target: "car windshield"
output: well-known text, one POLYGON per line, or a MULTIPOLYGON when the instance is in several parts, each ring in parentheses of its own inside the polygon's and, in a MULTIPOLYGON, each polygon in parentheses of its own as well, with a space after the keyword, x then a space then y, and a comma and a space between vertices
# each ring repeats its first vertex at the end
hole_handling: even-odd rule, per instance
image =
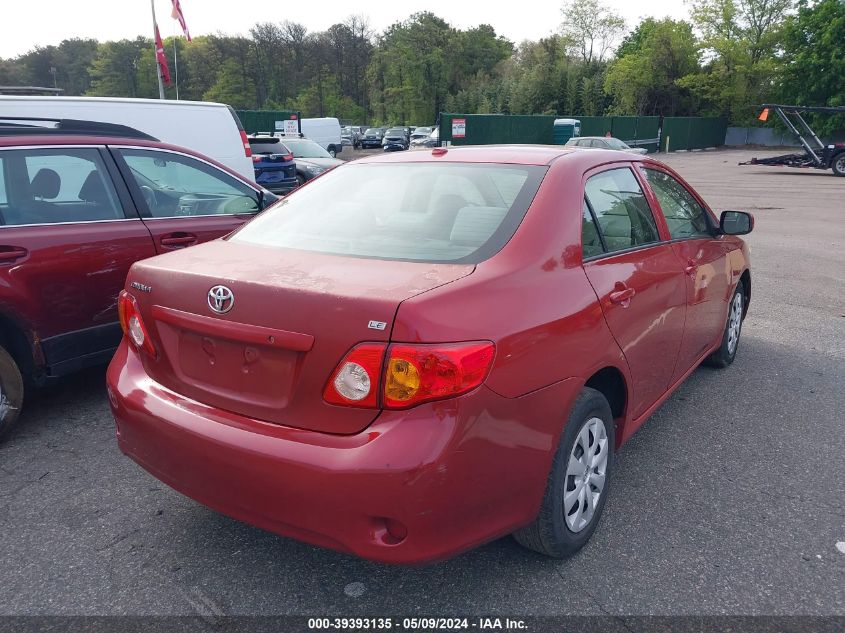
POLYGON ((405 135, 405 131, 403 129, 399 128, 391 128, 393 129, 389 129, 386 133, 386 136, 403 136, 405 135))
POLYGON ((297 139, 295 140, 287 140, 286 143, 295 158, 331 158, 330 154, 318 144, 313 141, 305 139, 297 139))
POLYGON ((374 128, 370 128, 366 130, 365 134, 370 135, 376 135, 381 134, 381 130, 379 129, 374 128))
POLYGON ((615 149, 620 150, 631 149, 627 144, 620 140, 615 138, 605 138, 605 140, 611 149, 615 149))
POLYGON ((275 205, 229 238, 233 241, 347 256, 407 261, 476 263, 493 255, 507 243, 522 220, 547 169, 541 166, 451 163, 398 163, 394 164, 351 164, 331 171, 275 205), (388 189, 392 195, 382 195, 388 189))
POLYGON ((414 130, 414 131, 412 135, 415 136, 423 137, 428 135, 432 132, 430 127, 421 127, 414 130))

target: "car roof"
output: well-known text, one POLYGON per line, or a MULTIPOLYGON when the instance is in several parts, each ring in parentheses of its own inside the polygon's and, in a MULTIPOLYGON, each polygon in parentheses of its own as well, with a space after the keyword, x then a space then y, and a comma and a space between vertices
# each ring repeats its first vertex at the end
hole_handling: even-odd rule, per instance
POLYGON ((654 160, 647 157, 614 150, 597 149, 586 151, 561 145, 486 145, 482 146, 441 147, 430 150, 418 150, 396 154, 380 154, 363 157, 355 160, 354 164, 377 163, 410 163, 433 162, 488 163, 534 165, 549 165, 558 160, 565 160, 585 169, 604 164, 616 162, 636 162, 654 160))

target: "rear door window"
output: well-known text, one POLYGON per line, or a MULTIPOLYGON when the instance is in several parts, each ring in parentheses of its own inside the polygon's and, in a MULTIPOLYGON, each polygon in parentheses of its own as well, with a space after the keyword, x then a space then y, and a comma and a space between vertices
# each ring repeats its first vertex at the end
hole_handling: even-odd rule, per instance
POLYGON ((670 235, 674 239, 679 239, 697 237, 712 237, 712 230, 707 212, 681 183, 668 173, 656 169, 642 168, 643 172, 660 205, 661 210, 666 220, 670 235))
POLYGON ((4 151, 2 156, 3 166, 3 192, 0 198, 3 225, 20 225, 102 221, 121 219, 125 216, 112 182, 98 149, 94 148, 64 148, 60 149, 36 149, 4 151))
POLYGON ((510 240, 526 212, 547 169, 541 166, 444 163, 403 163, 346 165, 333 170, 280 202, 229 238, 234 241, 359 257, 409 261, 474 263, 490 257, 510 240))
POLYGON ((631 169, 626 167, 607 170, 590 177, 587 181, 585 188, 586 198, 596 220, 605 245, 609 252, 623 250, 660 241, 659 233, 653 216, 642 190, 631 169))
POLYGON ((257 212, 259 208, 257 194, 253 189, 218 168, 190 157, 170 152, 151 150, 121 149, 120 153, 127 165, 131 176, 141 193, 146 214, 154 218, 186 216, 231 215, 257 212))

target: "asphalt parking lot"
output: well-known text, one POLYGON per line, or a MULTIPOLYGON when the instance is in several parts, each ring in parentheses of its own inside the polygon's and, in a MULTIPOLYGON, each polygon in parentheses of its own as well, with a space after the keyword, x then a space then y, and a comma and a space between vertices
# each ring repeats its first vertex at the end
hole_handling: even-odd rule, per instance
POLYGON ((756 231, 748 237, 752 252, 752 301, 736 363, 725 371, 699 368, 622 450, 603 520, 589 545, 569 561, 550 560, 525 551, 507 537, 443 563, 414 569, 378 565, 276 536, 214 513, 160 484, 117 451, 101 368, 67 379, 29 397, 20 425, 0 447, 0 614, 221 615, 387 615, 720 614, 845 615, 845 197, 845 180, 820 171, 735 166, 737 162, 766 152, 728 150, 669 155, 666 159, 719 211, 730 208, 754 212, 756 231))

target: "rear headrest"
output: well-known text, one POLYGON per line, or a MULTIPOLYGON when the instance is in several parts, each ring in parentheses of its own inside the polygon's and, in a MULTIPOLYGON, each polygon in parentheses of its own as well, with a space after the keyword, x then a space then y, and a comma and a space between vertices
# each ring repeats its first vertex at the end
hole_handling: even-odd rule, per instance
POLYGON ((51 169, 46 168, 42 168, 35 175, 30 184, 31 195, 44 199, 52 199, 57 197, 61 188, 61 179, 57 172, 51 169))
POLYGON ((462 208, 458 212, 449 238, 453 242, 467 245, 480 246, 489 239, 500 225, 509 209, 500 207, 471 206, 462 208))

